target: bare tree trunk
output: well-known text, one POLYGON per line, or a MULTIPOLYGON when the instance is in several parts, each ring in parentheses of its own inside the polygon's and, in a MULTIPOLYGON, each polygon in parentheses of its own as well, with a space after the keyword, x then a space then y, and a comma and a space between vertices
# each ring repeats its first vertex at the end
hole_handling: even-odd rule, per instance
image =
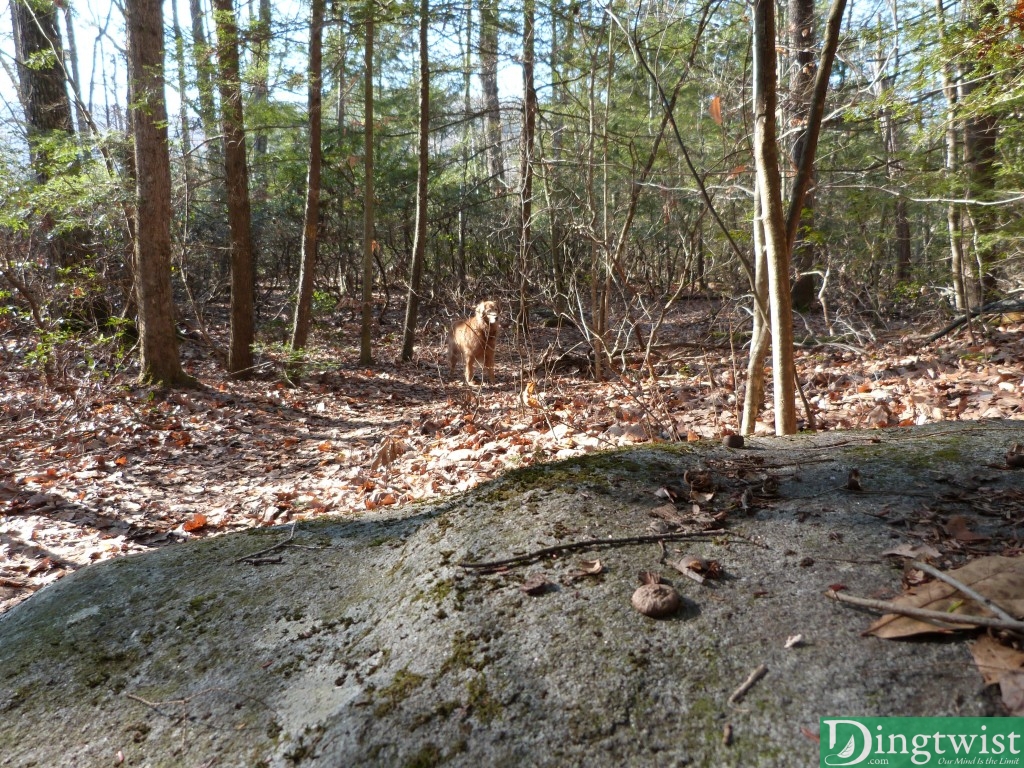
MULTIPOLYGON (((252 66, 253 73, 251 99, 258 112, 267 106, 269 98, 269 84, 270 48, 272 33, 272 9, 270 0, 259 0, 257 21, 251 34, 252 66)), ((259 163, 267 153, 268 139, 266 130, 261 128, 254 130, 253 150, 255 162, 259 163)))
POLYGON ((214 67, 211 47, 208 41, 204 25, 204 12, 200 0, 189 0, 193 42, 193 54, 196 71, 196 84, 198 93, 199 115, 205 137, 210 143, 207 154, 212 176, 218 179, 222 171, 222 142, 216 138, 220 135, 220 129, 218 125, 214 92, 214 67))
POLYGON ((465 47, 463 55, 463 107, 466 118, 462 138, 462 160, 463 164, 460 194, 462 204, 458 213, 458 229, 457 252, 454 257, 453 272, 457 280, 459 291, 464 291, 466 287, 466 266, 468 227, 468 216, 465 207, 467 191, 473 171, 471 163, 473 127, 468 118, 472 111, 472 51, 473 29, 473 5, 468 3, 465 10, 465 47))
POLYGON ((367 365, 372 364, 372 328, 374 249, 375 245, 374 232, 374 104, 373 78, 374 30, 373 0, 367 0, 365 8, 364 89, 364 210, 361 307, 361 333, 360 364, 367 365))
POLYGON ((604 377, 604 339, 597 331, 600 321, 602 294, 601 284, 602 266, 601 255, 596 236, 597 209, 595 187, 595 168, 597 164, 595 156, 597 113, 597 97, 596 90, 598 71, 596 50, 591 60, 591 69, 588 79, 588 119, 587 150, 585 170, 586 178, 586 200, 589 217, 588 227, 593 235, 590 239, 590 251, 591 293, 590 297, 591 321, 588 325, 585 315, 581 317, 585 327, 589 330, 594 362, 594 376, 596 381, 602 381, 604 377))
POLYGON ((805 205, 805 196, 814 183, 814 161, 824 113, 826 94, 839 39, 846 0, 832 0, 827 20, 825 37, 815 75, 814 86, 807 115, 807 122, 803 137, 797 172, 791 192, 790 205, 786 222, 787 243, 792 250, 796 241, 805 205))
MULTIPOLYGON (((951 183, 956 179, 959 169, 959 144, 957 128, 957 111, 958 97, 952 63, 947 61, 942 68, 942 79, 943 91, 946 102, 945 158, 945 178, 951 183)), ((953 202, 947 206, 947 227, 950 246, 951 264, 951 276, 954 292, 955 309, 963 311, 968 310, 970 303, 965 281, 964 253, 961 214, 959 206, 953 202)), ((940 40, 945 40, 947 33, 943 0, 935 0, 939 29, 940 40)))
POLYGON ((502 131, 498 85, 499 0, 480 0, 480 34, 481 83, 483 92, 486 117, 486 153, 489 177, 498 182, 504 183, 504 165, 502 131))
POLYGON ((429 6, 428 0, 420 0, 419 46, 420 68, 418 169, 417 182, 415 226, 410 280, 404 324, 403 346, 401 357, 403 361, 412 360, 419 303, 419 295, 426 248, 429 162, 430 98, 430 74, 428 50, 429 6))
MULTIPOLYGON (((791 147, 791 162, 794 169, 800 166, 807 143, 808 126, 815 70, 814 50, 816 45, 816 28, 814 14, 814 0, 788 0, 788 33, 791 61, 789 101, 790 124, 796 127, 791 147)), ((801 210, 796 239, 791 247, 794 263, 798 271, 810 270, 815 261, 814 240, 803 237, 803 233, 814 226, 814 173, 812 169, 811 177, 801 210)))
POLYGON ((68 42, 67 58, 70 69, 65 71, 74 97, 74 103, 78 134, 82 136, 89 136, 91 132, 91 119, 86 113, 86 109, 82 96, 77 47, 72 16, 72 9, 70 5, 65 5, 63 9, 68 42))
POLYGON ((777 75, 776 70, 774 0, 754 0, 753 23, 754 152, 757 169, 757 181, 762 203, 768 268, 773 358, 773 388, 776 435, 796 433, 796 420, 792 316, 789 279, 789 251, 781 195, 781 181, 776 140, 777 75))
POLYGON ((25 114, 31 148, 33 168, 43 181, 49 177, 49 155, 36 144, 35 140, 55 131, 73 135, 71 106, 66 87, 66 79, 62 64, 63 57, 62 40, 57 22, 57 4, 51 0, 11 0, 11 6, 18 79, 18 92, 25 114))
POLYGON ((761 310, 761 306, 770 307, 769 299, 768 268, 764 240, 763 214, 758 189, 755 185, 754 195, 753 244, 754 248, 755 282, 753 288, 756 294, 753 304, 753 328, 750 345, 741 430, 742 435, 750 435, 754 433, 756 422, 764 400, 765 361, 771 340, 770 319, 761 310))
POLYGON ((140 339, 140 377, 143 382, 168 387, 194 386, 198 383, 181 369, 175 333, 173 299, 171 284, 171 183, 164 84, 162 0, 133 0, 126 4, 130 90, 135 149, 137 237, 135 242, 137 270, 138 324, 140 339))
POLYGON ((527 299, 532 269, 532 231, 534 167, 533 162, 538 102, 534 79, 535 49, 535 0, 524 0, 523 52, 524 108, 522 137, 521 196, 521 221, 519 255, 520 302, 518 322, 527 338, 530 332, 527 299))
MULTIPOLYGON (((894 210, 896 278, 899 282, 909 280, 911 260, 911 238, 906 199, 899 197, 895 201, 894 210)), ((891 107, 884 105, 878 118, 885 153, 887 178, 893 186, 897 186, 903 174, 903 164, 899 154, 899 136, 895 118, 891 107)), ((892 57, 884 55, 880 47, 877 55, 874 85, 874 95, 881 100, 892 89, 894 78, 881 69, 892 57)), ((900 67, 900 59, 897 48, 897 53, 892 62, 893 68, 898 71, 900 67)))
POLYGON ((290 346, 294 354, 305 348, 309 335, 314 278, 317 263, 322 162, 322 74, 323 66, 322 47, 325 7, 325 0, 312 0, 311 7, 309 59, 308 66, 308 116, 310 128, 310 149, 307 181, 301 258, 296 306, 290 346))
MULTIPOLYGON (((62 40, 59 27, 58 3, 53 0, 11 0, 11 10, 17 66, 19 95, 26 117, 30 160, 36 180, 42 185, 66 171, 65 164, 58 157, 53 140, 58 137, 74 137, 71 103, 68 94, 62 40)), ((87 244, 92 238, 84 229, 76 227, 44 239, 48 248, 48 259, 55 267, 70 267, 79 264, 87 254, 87 244)), ((53 208, 44 212, 43 226, 51 231, 57 224, 53 208)), ((87 312, 96 317, 98 307, 94 307, 87 312)))
MULTIPOLYGON (((996 142, 999 128, 997 116, 983 109, 964 120, 963 129, 964 164, 970 184, 970 198, 981 201, 991 201, 996 185, 996 142)), ((999 229, 996 209, 989 206, 974 206, 969 209, 969 217, 973 225, 977 271, 974 286, 974 302, 979 305, 986 303, 986 278, 997 258, 992 245, 987 238, 999 229)), ((960 87, 961 101, 983 85, 991 71, 991 66, 980 57, 971 63, 967 77, 960 87)), ((975 0, 969 4, 973 28, 978 28, 994 20, 1001 11, 994 0, 975 0)))
POLYGON ((191 169, 192 165, 191 148, 191 134, 188 115, 188 106, 186 96, 188 86, 184 39, 179 22, 177 2, 172 2, 172 35, 174 42, 174 55, 178 73, 178 88, 180 104, 179 109, 179 119, 181 135, 181 146, 185 185, 190 198, 194 193, 192 186, 191 169))
POLYGON ((231 298, 230 337, 227 370, 234 376, 247 376, 253 364, 252 345, 255 339, 254 310, 254 258, 251 235, 251 208, 249 192, 249 180, 239 64, 238 31, 232 0, 214 0, 223 130, 224 136, 225 181, 227 186, 231 260, 231 298))

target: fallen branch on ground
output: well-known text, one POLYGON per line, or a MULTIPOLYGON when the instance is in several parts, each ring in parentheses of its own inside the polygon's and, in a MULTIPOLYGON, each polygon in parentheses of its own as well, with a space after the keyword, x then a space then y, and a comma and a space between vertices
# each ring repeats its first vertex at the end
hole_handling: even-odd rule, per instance
POLYGON ((941 629, 964 629, 974 626, 1002 629, 1024 635, 1024 621, 1013 620, 1009 621, 999 618, 935 611, 909 606, 902 606, 886 601, 858 597, 833 590, 827 590, 826 596, 835 600, 888 613, 897 614, 934 624, 941 629))
POLYGON ((248 562, 251 564, 260 564, 256 559, 263 555, 270 553, 286 545, 294 539, 296 522, 294 520, 291 525, 289 534, 286 538, 271 546, 253 553, 237 558, 233 563, 248 562))
POLYGON ((525 565, 550 555, 599 547, 610 547, 633 544, 661 543, 703 536, 722 535, 729 536, 734 534, 720 529, 713 529, 702 531, 682 531, 629 537, 602 539, 591 539, 551 546, 508 558, 482 562, 472 562, 460 561, 456 565, 463 568, 477 570, 492 570, 510 566, 525 565))

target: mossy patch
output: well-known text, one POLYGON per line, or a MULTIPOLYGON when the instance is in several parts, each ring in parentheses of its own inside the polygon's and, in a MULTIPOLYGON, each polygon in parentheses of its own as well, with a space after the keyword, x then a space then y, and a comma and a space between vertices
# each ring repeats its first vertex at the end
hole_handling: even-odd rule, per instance
POLYGON ((466 686, 467 694, 467 706, 478 720, 486 724, 491 722, 502 714, 503 708, 501 703, 489 692, 486 675, 481 673, 469 681, 466 686))
POLYGON ((429 743, 424 745, 408 760, 403 764, 405 768, 430 768, 441 764, 444 758, 440 749, 432 743, 429 743))
POLYGON ((426 677, 410 672, 407 667, 397 671, 391 683, 375 692, 378 703, 374 710, 375 717, 383 717, 390 713, 415 690, 426 681, 426 677))

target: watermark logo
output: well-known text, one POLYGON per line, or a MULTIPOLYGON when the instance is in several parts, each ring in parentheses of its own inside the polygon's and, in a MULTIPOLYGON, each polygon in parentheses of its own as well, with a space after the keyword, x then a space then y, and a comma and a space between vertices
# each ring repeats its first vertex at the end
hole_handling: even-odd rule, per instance
POLYGON ((1000 766, 1024 768, 1024 718, 820 718, 820 766, 832 768, 843 766, 887 766, 891 768, 919 768, 923 766, 1000 766))

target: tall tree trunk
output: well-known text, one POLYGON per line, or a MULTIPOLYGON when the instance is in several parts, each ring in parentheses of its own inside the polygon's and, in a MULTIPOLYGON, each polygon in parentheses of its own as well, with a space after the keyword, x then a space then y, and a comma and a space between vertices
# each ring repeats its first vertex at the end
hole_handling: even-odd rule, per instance
POLYGON ((803 134, 803 145, 791 194, 790 204, 786 221, 786 234, 788 246, 792 250, 796 241, 805 205, 804 200, 814 181, 814 165, 823 117, 828 85, 839 41, 843 15, 847 0, 832 0, 826 24, 826 31, 815 76, 814 85, 808 112, 806 128, 803 134))
POLYGON ((187 91, 188 86, 184 38, 179 22, 177 2, 172 2, 172 34, 174 42, 174 54, 178 77, 179 109, 179 116, 185 186, 190 198, 194 193, 192 187, 191 168, 192 164, 191 149, 191 133, 188 114, 187 91))
MULTIPOLYGON (((269 85, 270 45, 272 37, 272 9, 270 0, 259 0, 258 17, 251 34, 252 65, 252 87, 251 94, 252 102, 257 112, 261 113, 260 122, 266 120, 262 113, 269 101, 269 85)), ((267 152, 268 138, 266 130, 260 128, 254 130, 253 151, 255 162, 260 163, 267 152)))
POLYGON ((208 143, 205 155, 210 176, 213 181, 211 188, 211 197, 223 205, 225 190, 222 182, 223 172, 223 141, 218 123, 215 98, 215 71, 212 48, 208 41, 204 23, 205 15, 201 0, 189 0, 193 44, 192 50, 196 74, 196 87, 198 95, 198 113, 203 133, 208 143))
POLYGON ((486 118, 485 141, 488 173, 492 180, 504 183, 504 159, 502 135, 502 123, 498 87, 499 0, 480 0, 480 48, 481 80, 486 118))
POLYGON ((374 31, 374 13, 373 0, 367 0, 365 8, 364 87, 364 208, 361 307, 361 331, 360 364, 367 365, 372 364, 372 330, 374 251, 376 245, 374 231, 374 95, 373 83, 374 31))
POLYGON ((230 232, 231 278, 230 338, 227 371, 234 376, 247 376, 253 365, 252 346, 255 339, 254 314, 254 258, 251 235, 251 208, 249 192, 249 180, 240 75, 237 20, 231 0, 214 0, 214 14, 217 33, 217 52, 224 141, 225 178, 228 198, 228 217, 230 232))
POLYGON ((590 61, 590 71, 587 78, 588 120, 586 159, 584 164, 586 205, 589 219, 587 225, 594 235, 589 238, 590 254, 590 296, 591 320, 589 324, 581 308, 581 318, 584 328, 588 330, 593 354, 595 380, 602 381, 604 377, 603 369, 605 356, 604 339, 599 331, 602 297, 602 261, 596 235, 597 207, 595 187, 595 169, 598 164, 596 156, 597 119, 597 95, 598 61, 596 45, 590 61))
POLYGON ((141 379, 146 383, 169 387, 195 386, 196 381, 182 370, 178 353, 174 322, 173 297, 171 285, 171 182, 164 83, 162 0, 130 0, 125 7, 128 37, 128 50, 132 119, 135 149, 137 232, 135 248, 138 278, 137 289, 141 379))
MULTIPOLYGON (((967 170, 971 199, 990 203, 996 187, 996 142, 999 127, 997 118, 990 110, 980 109, 965 120, 963 128, 964 165, 967 170)), ((998 230, 998 212, 993 206, 971 206, 969 212, 974 231, 976 269, 974 292, 974 299, 977 304, 985 304, 986 279, 996 260, 996 253, 988 238, 998 230)), ((991 72, 991 67, 982 58, 972 62, 960 89, 961 102, 984 84, 991 72)), ((994 0, 975 0, 969 4, 972 27, 978 29, 993 23, 1001 12, 994 0)))
POLYGON ((770 319, 761 310, 761 306, 770 307, 769 296, 768 270, 764 239, 763 214, 758 188, 754 186, 754 202, 753 237, 755 273, 754 290, 756 294, 753 311, 753 329, 750 345, 741 429, 741 434, 750 435, 754 433, 757 418, 764 401, 764 365, 771 340, 770 319))
MULTIPOLYGON (((894 78, 881 69, 892 59, 893 69, 900 70, 900 58, 897 51, 896 56, 884 55, 880 47, 877 56, 874 83, 874 95, 884 103, 878 119, 885 153, 887 179, 893 187, 899 186, 904 170, 902 160, 899 153, 899 134, 892 108, 885 103, 886 96, 890 93, 893 87, 894 78)), ((911 252, 911 236, 907 210, 907 201, 902 197, 897 197, 894 208, 896 279, 900 282, 910 280, 911 252)))
POLYGON ((773 360, 773 389, 776 435, 795 434, 796 425, 792 314, 789 279, 789 252, 781 194, 781 181, 776 140, 777 75, 775 53, 775 23, 774 0, 754 0, 753 17, 753 57, 754 131, 753 145, 757 174, 757 182, 762 204, 768 267, 773 360))
MULTIPOLYGON (((17 66, 19 94, 25 113, 30 160, 36 180, 42 184, 69 170, 54 152, 54 139, 74 137, 71 101, 68 94, 68 80, 58 14, 60 3, 53 0, 11 0, 12 19, 17 66)), ((70 267, 80 264, 88 255, 93 236, 85 229, 77 226, 46 239, 49 263, 59 267, 70 267)), ((101 303, 94 302, 77 310, 96 320, 104 321, 106 312, 101 303)), ((58 216, 53 209, 44 212, 43 226, 50 231, 56 226, 58 216)))
POLYGON ((566 38, 563 42, 559 37, 558 17, 561 12, 560 0, 551 0, 549 8, 551 18, 550 41, 550 64, 553 102, 550 119, 551 147, 551 157, 546 166, 544 181, 549 220, 551 269, 554 286, 554 310, 559 318, 568 311, 568 302, 565 269, 566 265, 565 243, 567 239, 556 202, 552 194, 553 178, 562 157, 563 133, 565 129, 565 121, 562 116, 568 97, 565 79, 569 67, 565 51, 571 51, 572 42, 572 13, 566 25, 566 38))
POLYGON ((78 132, 80 136, 89 136, 91 132, 91 119, 86 113, 86 107, 82 97, 77 45, 74 29, 71 5, 63 6, 65 26, 68 41, 67 62, 68 69, 66 73, 73 97, 78 132))
POLYGON ((310 38, 308 77, 309 161, 307 180, 299 284, 291 341, 291 351, 297 352, 306 346, 310 327, 314 277, 317 261, 322 161, 322 46, 326 0, 311 0, 310 38))
POLYGON ((429 6, 428 0, 420 0, 419 39, 420 73, 418 167, 414 242, 410 280, 404 325, 402 361, 412 360, 418 314, 419 295, 426 250, 429 158, 430 102, 430 73, 428 53, 429 6))
MULTIPOLYGON (((946 115, 944 168, 946 180, 951 184, 956 180, 959 170, 959 142, 957 126, 957 113, 958 97, 952 61, 946 61, 942 68, 942 78, 943 92, 946 102, 946 115)), ((966 285, 962 225, 960 206, 951 202, 947 207, 947 228, 950 246, 951 279, 953 284, 955 308, 964 312, 971 307, 966 285)), ((947 38, 947 30, 943 0, 935 0, 939 29, 940 40, 947 38)), ((947 192, 952 191, 951 186, 947 192)))
MULTIPOLYGON (((791 147, 791 162, 794 169, 800 166, 807 142, 807 135, 813 83, 815 79, 815 64, 816 28, 814 14, 814 0, 788 0, 788 32, 791 60, 789 103, 790 124, 796 128, 791 147)), ((816 255, 813 240, 802 235, 814 225, 814 210, 815 204, 813 172, 801 210, 796 240, 792 247, 793 261, 798 271, 806 271, 814 265, 816 255)))
POLYGON ((466 263, 468 230, 467 195, 473 170, 471 163, 473 129, 469 119, 472 109, 472 54, 473 28, 473 6, 470 2, 465 9, 465 47, 463 55, 463 106, 465 117, 462 139, 462 176, 460 192, 460 208, 458 212, 458 231, 457 252, 454 257, 453 271, 457 280, 459 292, 464 292, 466 287, 466 263))
POLYGON ((534 79, 535 49, 535 0, 524 0, 523 53, 524 105, 522 141, 521 192, 520 197, 521 219, 518 267, 520 284, 519 299, 519 324, 525 334, 529 337, 529 322, 527 298, 532 269, 532 236, 534 157, 535 134, 538 103, 534 79))
POLYGON ((20 100, 24 109, 28 130, 32 163, 38 177, 43 181, 49 178, 51 157, 38 145, 37 140, 54 131, 73 135, 72 113, 63 66, 62 38, 58 26, 57 3, 52 0, 11 0, 11 7, 20 100))

